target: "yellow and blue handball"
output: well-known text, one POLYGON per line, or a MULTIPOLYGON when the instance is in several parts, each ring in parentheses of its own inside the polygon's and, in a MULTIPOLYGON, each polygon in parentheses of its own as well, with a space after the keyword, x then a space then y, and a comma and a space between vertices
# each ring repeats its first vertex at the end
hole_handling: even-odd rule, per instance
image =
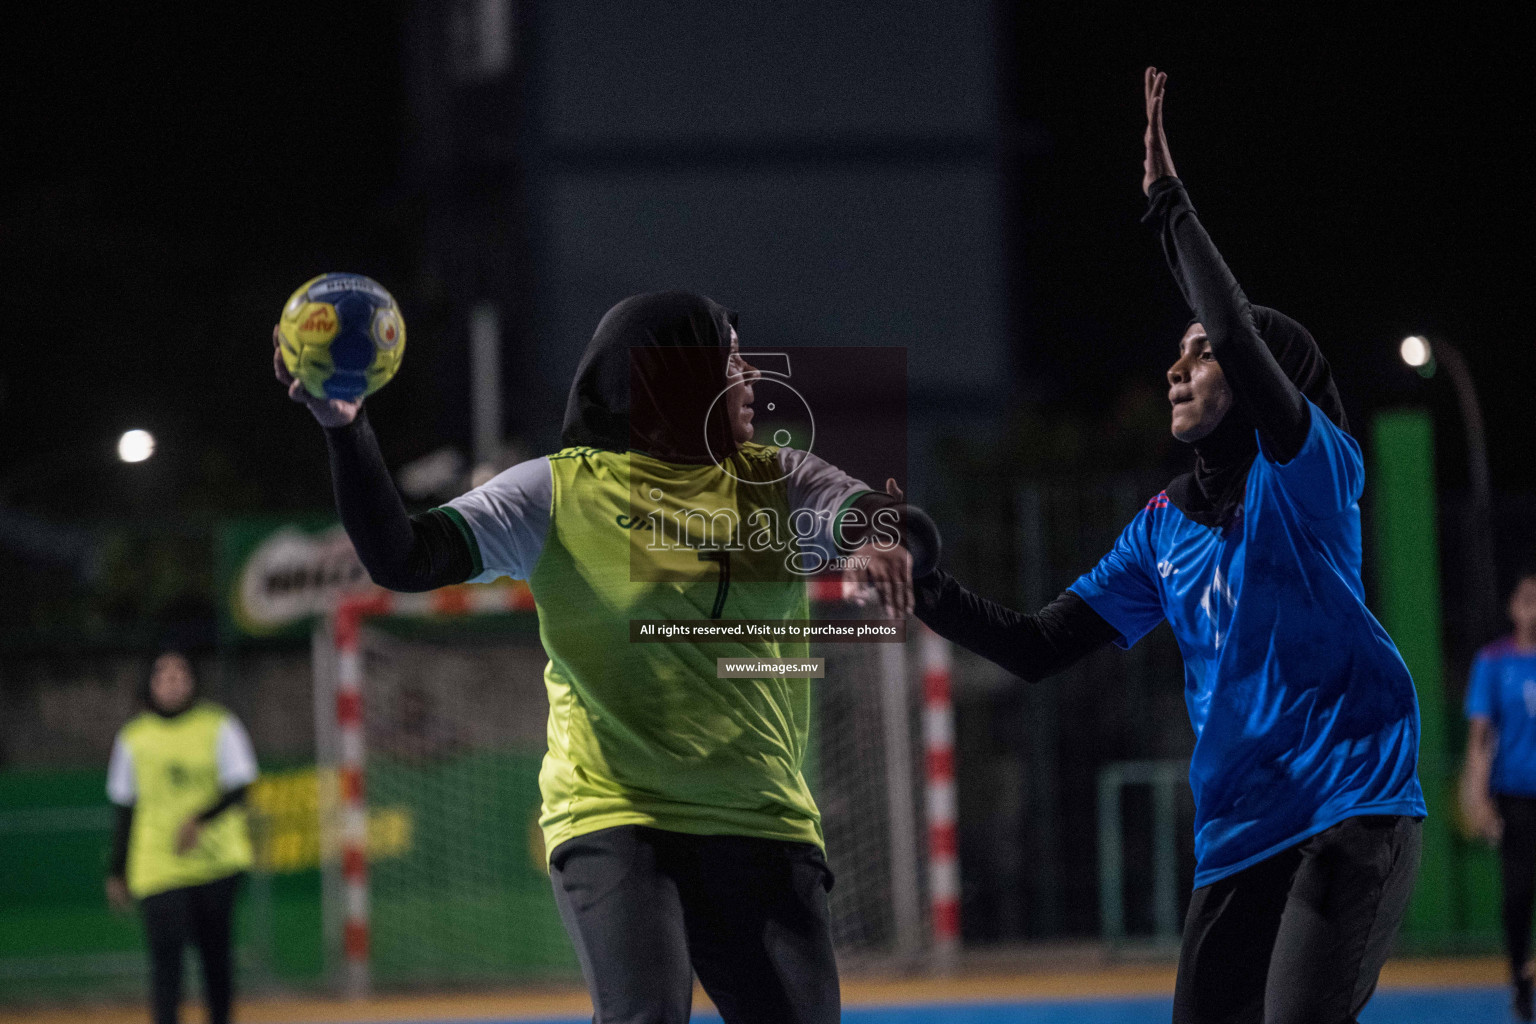
POLYGON ((378 390, 393 377, 401 364, 405 342, 405 323, 397 303, 387 290, 368 276, 327 272, 300 285, 284 306, 279 323, 280 350, 285 366, 314 397, 355 401, 378 390))

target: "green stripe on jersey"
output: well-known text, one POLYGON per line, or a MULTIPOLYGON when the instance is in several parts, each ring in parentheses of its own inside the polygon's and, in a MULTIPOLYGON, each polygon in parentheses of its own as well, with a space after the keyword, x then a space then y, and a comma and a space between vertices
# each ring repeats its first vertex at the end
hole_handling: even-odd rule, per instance
POLYGON ((468 545, 472 559, 473 569, 470 579, 474 579, 483 574, 484 570, 483 558, 477 541, 472 530, 459 512, 453 508, 445 506, 433 509, 432 511, 444 514, 455 526, 468 545))

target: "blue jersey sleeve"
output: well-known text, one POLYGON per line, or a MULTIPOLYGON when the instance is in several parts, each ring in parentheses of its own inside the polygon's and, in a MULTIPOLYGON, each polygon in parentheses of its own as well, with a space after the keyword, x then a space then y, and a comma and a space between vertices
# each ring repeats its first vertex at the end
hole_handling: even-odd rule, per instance
POLYGON ((1358 442, 1335 424, 1313 402, 1307 401, 1311 421, 1305 442, 1295 457, 1283 464, 1275 463, 1260 443, 1262 462, 1278 483, 1279 490, 1284 493, 1302 516, 1312 519, 1323 519, 1339 515, 1357 502, 1364 487, 1364 461, 1358 442))
POLYGON ((1486 650, 1479 653, 1472 667, 1464 705, 1467 718, 1484 718, 1496 722, 1498 702, 1495 690, 1496 675, 1492 660, 1486 650))
POLYGON ((1150 538, 1151 508, 1140 512, 1125 529, 1111 551, 1103 557, 1093 570, 1082 576, 1068 588, 1082 599, 1121 635, 1116 644, 1128 649, 1159 624, 1166 617, 1161 602, 1150 538))

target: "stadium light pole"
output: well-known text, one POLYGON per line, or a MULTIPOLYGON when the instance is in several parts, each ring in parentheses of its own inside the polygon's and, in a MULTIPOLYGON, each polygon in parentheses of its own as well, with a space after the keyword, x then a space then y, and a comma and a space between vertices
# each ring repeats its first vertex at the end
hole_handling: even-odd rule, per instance
MULTIPOLYGON (((1479 633, 1489 628, 1497 601, 1494 560, 1492 550, 1492 498, 1484 421, 1480 403, 1470 371, 1464 358, 1457 348, 1444 341, 1431 342, 1423 336, 1411 335, 1401 342, 1399 352, 1404 362, 1427 378, 1433 375, 1438 366, 1443 365, 1456 393, 1467 439, 1473 520, 1472 566, 1479 576, 1479 584, 1475 587, 1477 620, 1475 624, 1479 633)), ((1484 638, 1480 635, 1475 640, 1480 643, 1484 638)))

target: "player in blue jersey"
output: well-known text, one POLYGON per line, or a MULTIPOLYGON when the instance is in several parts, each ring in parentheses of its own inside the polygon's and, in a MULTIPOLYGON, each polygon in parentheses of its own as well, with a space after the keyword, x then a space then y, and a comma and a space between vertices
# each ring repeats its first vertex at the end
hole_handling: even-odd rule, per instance
POLYGON ((1536 567, 1523 574, 1509 600, 1508 612, 1515 628, 1512 634, 1480 650, 1472 670, 1464 705, 1469 722, 1467 759, 1462 781, 1462 800, 1465 817, 1473 829, 1500 848, 1505 944, 1511 968, 1515 1012, 1521 1020, 1533 1020, 1532 976, 1527 961, 1530 953, 1533 902, 1536 898, 1536 567))
POLYGON ((1420 722, 1412 680, 1394 644, 1363 602, 1359 500, 1363 485, 1362 451, 1350 434, 1328 364, 1305 328, 1279 312, 1250 304, 1203 228, 1171 161, 1162 127, 1164 76, 1149 68, 1145 77, 1147 222, 1159 233, 1172 271, 1194 314, 1167 375, 1173 434, 1195 448, 1195 466, 1147 503, 1101 562, 1037 615, 1025 615, 982 599, 939 571, 918 582, 917 614, 937 632, 1029 679, 1042 679, 1110 641, 1128 648, 1162 621, 1171 623, 1185 661, 1185 700, 1196 738, 1189 774, 1195 800, 1196 887, 1186 921, 1174 1005, 1175 1022, 1350 1022, 1368 1001, 1405 912, 1418 862, 1425 805, 1416 774, 1420 722))

